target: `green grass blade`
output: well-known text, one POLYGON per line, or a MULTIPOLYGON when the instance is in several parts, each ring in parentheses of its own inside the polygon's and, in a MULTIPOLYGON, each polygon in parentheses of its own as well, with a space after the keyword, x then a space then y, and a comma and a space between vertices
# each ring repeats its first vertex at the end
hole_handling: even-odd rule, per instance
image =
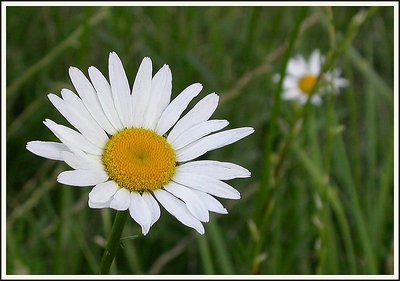
POLYGON ((221 231, 217 223, 218 222, 213 221, 209 223, 208 228, 209 233, 211 242, 221 270, 223 274, 235 274, 235 270, 230 257, 229 251, 226 245, 225 240, 222 235, 221 231))

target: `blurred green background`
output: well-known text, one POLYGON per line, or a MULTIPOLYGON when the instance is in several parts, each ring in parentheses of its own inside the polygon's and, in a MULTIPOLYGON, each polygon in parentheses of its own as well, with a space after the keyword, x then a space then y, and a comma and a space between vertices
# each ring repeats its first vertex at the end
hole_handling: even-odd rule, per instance
POLYGON ((212 215, 210 223, 205 224, 206 234, 202 236, 184 226, 163 209, 161 217, 145 238, 141 235, 139 226, 131 219, 126 223, 119 253, 111 269, 112 274, 393 274, 394 212, 394 98, 393 94, 394 60, 394 7, 386 7, 48 7, 10 7, 6 7, 6 52, 7 82, 6 105, 7 199, 6 274, 96 274, 106 241, 109 236, 115 210, 90 209, 86 204, 91 188, 73 188, 56 183, 56 175, 68 167, 63 163, 38 157, 25 150, 26 142, 33 140, 57 140, 41 122, 46 118, 68 124, 46 98, 49 92, 59 95, 62 88, 74 89, 68 77, 68 66, 75 66, 86 72, 89 66, 94 65, 107 75, 109 51, 117 52, 124 64, 131 86, 140 62, 144 56, 151 56, 156 71, 165 63, 170 65, 173 76, 173 97, 191 83, 200 82, 204 87, 196 101, 210 92, 216 92, 222 97, 214 118, 230 120, 229 128, 252 125, 257 132, 240 142, 207 154, 203 158, 234 162, 252 171, 252 178, 228 181, 243 194, 239 201, 221 200, 230 213, 224 216, 212 215), (296 54, 307 56, 316 48, 331 58, 331 67, 339 67, 350 84, 337 96, 325 96, 321 107, 300 107, 292 102, 280 101, 280 85, 272 82, 272 74, 281 72, 288 58, 296 54))

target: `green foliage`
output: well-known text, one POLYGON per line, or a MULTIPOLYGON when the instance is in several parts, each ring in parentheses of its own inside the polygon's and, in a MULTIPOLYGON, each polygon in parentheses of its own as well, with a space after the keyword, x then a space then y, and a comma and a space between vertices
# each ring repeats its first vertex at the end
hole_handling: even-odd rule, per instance
POLYGON ((122 58, 131 85, 140 62, 144 56, 151 56, 156 70, 165 63, 170 65, 173 76, 173 97, 191 83, 200 82, 204 87, 201 96, 211 92, 217 92, 222 98, 214 117, 230 120, 230 127, 253 126, 257 132, 234 145, 207 154, 206 158, 232 162, 248 168, 252 173, 252 178, 229 181, 243 194, 239 201, 221 200, 230 213, 223 216, 211 215, 210 223, 205 224, 206 234, 202 236, 183 226, 165 211, 146 237, 141 234, 139 226, 130 219, 126 223, 119 253, 111 268, 112 274, 393 274, 394 208, 394 80, 394 7, 170 7, 6 7, 7 68, 6 125, 7 207, 6 274, 97 274, 116 211, 91 209, 86 205, 90 188, 73 188, 56 183, 56 176, 67 168, 65 164, 34 156, 25 149, 26 142, 33 140, 56 140, 42 122, 46 117, 67 125, 45 96, 51 92, 59 95, 61 88, 73 88, 68 76, 68 66, 77 66, 85 72, 92 64, 107 74, 108 53, 114 50, 122 58), (272 74, 282 72, 288 58, 298 53, 308 56, 315 47, 330 58, 328 67, 339 67, 350 83, 339 95, 325 96, 321 107, 301 107, 279 99, 280 86, 272 81, 272 74))

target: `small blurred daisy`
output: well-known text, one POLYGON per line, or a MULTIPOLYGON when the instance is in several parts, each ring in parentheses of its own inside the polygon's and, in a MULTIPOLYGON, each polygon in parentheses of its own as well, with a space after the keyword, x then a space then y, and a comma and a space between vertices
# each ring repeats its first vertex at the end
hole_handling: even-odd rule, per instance
POLYGON ((78 68, 70 67, 69 74, 78 95, 67 89, 61 91, 62 98, 53 94, 48 95, 51 102, 76 130, 66 127, 47 119, 43 122, 61 142, 30 141, 27 145, 27 149, 37 155, 47 158, 66 162, 72 169, 59 174, 57 181, 63 184, 74 186, 94 186, 89 195, 88 205, 92 208, 110 208, 120 211, 129 209, 130 216, 142 227, 142 232, 145 236, 151 227, 160 217, 160 204, 183 224, 193 228, 202 235, 204 231, 202 223, 209 221, 209 211, 224 214, 228 212, 214 196, 222 198, 239 199, 240 193, 222 180, 250 177, 250 171, 232 163, 207 160, 192 161, 207 152, 233 143, 253 133, 254 129, 249 127, 237 128, 215 133, 230 124, 225 120, 208 120, 217 108, 219 97, 214 93, 206 96, 181 118, 180 117, 194 97, 200 93, 202 85, 197 83, 189 86, 170 102, 172 87, 172 75, 169 66, 165 65, 152 77, 152 60, 147 57, 143 59, 131 90, 122 62, 115 52, 111 52, 109 58, 109 82, 98 69, 92 66, 88 69, 90 82, 78 68))
MULTIPOLYGON (((287 66, 287 73, 283 82, 283 89, 282 98, 286 100, 295 100, 301 105, 305 104, 308 98, 315 86, 318 78, 321 72, 321 66, 324 61, 324 57, 320 55, 319 50, 314 50, 311 55, 308 62, 302 56, 298 55, 290 59, 287 66)), ((328 90, 333 90, 334 93, 338 93, 340 88, 347 86, 348 82, 346 79, 340 77, 341 72, 337 69, 334 69, 333 71, 321 74, 320 86, 311 98, 311 103, 318 106, 322 101, 321 96, 328 90)), ((279 75, 275 75, 273 79, 275 82, 279 81, 279 75)))

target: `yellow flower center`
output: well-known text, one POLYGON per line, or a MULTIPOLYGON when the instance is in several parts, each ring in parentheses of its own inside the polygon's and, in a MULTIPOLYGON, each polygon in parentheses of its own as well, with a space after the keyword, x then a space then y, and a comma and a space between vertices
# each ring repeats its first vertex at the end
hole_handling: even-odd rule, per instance
POLYGON ((119 132, 111 137, 105 147, 102 159, 106 171, 111 179, 115 181, 119 186, 136 192, 151 191, 161 188, 169 182, 174 174, 176 169, 176 156, 174 151, 170 144, 164 138, 153 131, 141 128, 130 128, 119 132))
POLYGON ((298 85, 301 90, 304 94, 309 95, 315 86, 317 80, 317 76, 311 75, 305 75, 299 80, 298 85))

